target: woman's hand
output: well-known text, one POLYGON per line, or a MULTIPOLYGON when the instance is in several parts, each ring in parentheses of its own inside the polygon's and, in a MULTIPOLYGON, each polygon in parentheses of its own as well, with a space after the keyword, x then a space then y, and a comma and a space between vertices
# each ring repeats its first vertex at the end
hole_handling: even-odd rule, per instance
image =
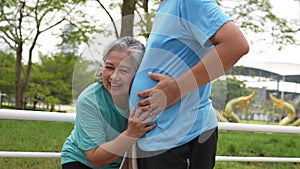
POLYGON ((142 136, 147 132, 152 129, 156 126, 156 124, 148 125, 148 123, 152 121, 156 116, 154 115, 150 115, 150 114, 146 112, 142 112, 141 109, 135 110, 134 108, 130 113, 128 121, 128 126, 124 133, 126 136, 134 138, 138 138, 142 136))
POLYGON ((111 141, 105 143, 96 148, 89 150, 85 151, 86 155, 88 159, 91 163, 94 166, 98 168, 107 165, 116 160, 121 156, 135 143, 138 138, 142 136, 148 131, 152 129, 156 126, 156 124, 148 125, 147 124, 155 118, 155 116, 151 116, 150 117, 148 113, 142 113, 141 110, 137 110, 133 109, 130 113, 130 115, 128 121, 128 125, 127 129, 118 136, 118 137, 111 141))

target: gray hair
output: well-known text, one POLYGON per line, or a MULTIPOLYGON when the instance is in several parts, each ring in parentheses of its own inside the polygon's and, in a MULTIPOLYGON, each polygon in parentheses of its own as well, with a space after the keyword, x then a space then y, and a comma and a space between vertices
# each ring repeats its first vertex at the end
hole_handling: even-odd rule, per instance
MULTIPOLYGON (((130 36, 126 36, 121 38, 120 38, 112 42, 108 45, 106 47, 104 50, 103 55, 103 63, 105 63, 107 59, 109 54, 111 51, 120 50, 127 50, 129 51, 129 55, 133 58, 133 62, 134 61, 132 66, 137 70, 141 62, 145 51, 145 47, 141 42, 134 38, 130 36)), ((97 69, 96 74, 96 81, 101 82, 102 82, 102 73, 103 65, 100 63, 97 69)))

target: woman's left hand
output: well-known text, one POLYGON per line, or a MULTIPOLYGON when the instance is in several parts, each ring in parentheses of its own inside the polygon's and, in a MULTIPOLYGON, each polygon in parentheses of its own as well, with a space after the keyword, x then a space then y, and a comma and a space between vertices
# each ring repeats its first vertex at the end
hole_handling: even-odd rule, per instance
POLYGON ((156 124, 148 125, 148 123, 152 121, 156 116, 154 115, 150 115, 150 113, 144 112, 143 113, 141 109, 135 110, 137 109, 132 109, 129 116, 128 122, 128 126, 124 134, 128 136, 129 137, 138 138, 142 136, 147 132, 152 129, 156 126, 156 124))

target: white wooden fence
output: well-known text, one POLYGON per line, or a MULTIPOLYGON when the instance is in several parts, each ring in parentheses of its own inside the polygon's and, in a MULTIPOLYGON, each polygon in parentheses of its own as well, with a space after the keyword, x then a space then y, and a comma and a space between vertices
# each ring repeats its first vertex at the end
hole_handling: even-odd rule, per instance
MULTIPOLYGON (((73 122, 75 121, 75 113, 64 113, 48 112, 34 111, 16 110, 0 109, 0 119, 6 119, 25 120, 48 121, 73 122)), ((255 132, 278 133, 300 134, 300 127, 290 126, 265 125, 255 124, 231 123, 223 122, 219 122, 219 130, 232 131, 255 132)), ((249 157, 227 156, 216 156, 216 161, 229 161, 252 162, 300 162, 300 158, 270 157, 249 157)), ((49 152, 26 152, 4 151, 0 151, 0 157, 11 157, 18 158, 16 157, 29 158, 60 158, 61 153, 49 152)))

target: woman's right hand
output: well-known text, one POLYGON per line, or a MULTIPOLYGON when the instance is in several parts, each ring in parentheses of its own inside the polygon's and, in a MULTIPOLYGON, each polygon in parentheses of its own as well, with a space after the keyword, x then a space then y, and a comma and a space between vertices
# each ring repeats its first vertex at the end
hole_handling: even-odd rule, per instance
POLYGON ((124 132, 125 135, 129 137, 136 138, 138 138, 142 136, 147 132, 150 130, 152 130, 156 125, 157 124, 148 125, 148 123, 155 119, 156 116, 154 115, 150 115, 150 113, 148 112, 142 112, 139 108, 138 110, 134 109, 132 109, 129 116, 127 128, 124 132))

